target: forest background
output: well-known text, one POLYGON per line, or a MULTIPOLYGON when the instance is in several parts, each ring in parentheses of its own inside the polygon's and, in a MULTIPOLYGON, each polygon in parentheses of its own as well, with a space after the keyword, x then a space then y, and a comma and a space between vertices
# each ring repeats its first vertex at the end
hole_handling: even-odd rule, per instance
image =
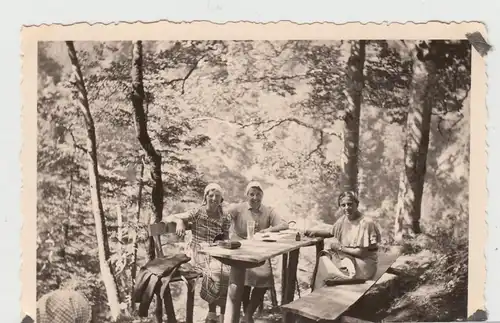
MULTIPOLYGON (((224 186, 226 202, 242 201, 247 181, 257 179, 265 186, 264 203, 274 207, 286 220, 296 220, 302 226, 331 224, 335 219, 337 195, 344 189, 358 190, 363 213, 375 218, 382 231, 385 244, 403 243, 405 256, 398 262, 397 293, 392 288, 373 292, 387 296, 370 315, 387 319, 432 321, 465 319, 467 302, 470 48, 467 42, 453 41, 210 41, 114 42, 39 42, 38 63, 38 114, 37 297, 57 288, 75 288, 85 293, 93 304, 95 315, 102 321, 139 322, 129 298, 137 268, 147 261, 148 245, 144 226, 169 214, 199 205, 204 185, 214 181, 224 186)), ((315 253, 303 251, 299 265, 300 293, 307 293, 315 253)), ((183 285, 173 291, 179 317, 183 317, 183 285)))

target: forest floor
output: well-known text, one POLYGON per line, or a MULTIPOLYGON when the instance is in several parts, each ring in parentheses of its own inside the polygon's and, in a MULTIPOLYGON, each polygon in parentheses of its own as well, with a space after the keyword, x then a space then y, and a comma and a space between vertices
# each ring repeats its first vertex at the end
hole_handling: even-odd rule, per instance
MULTIPOLYGON (((450 288, 449 282, 434 280, 440 274, 433 271, 439 270, 437 260, 443 256, 429 250, 423 249, 402 255, 391 268, 391 272, 383 277, 383 281, 375 286, 352 307, 346 314, 371 321, 466 321, 467 306, 466 285, 462 293, 455 288, 450 288)), ((301 249, 297 274, 299 289, 295 295, 295 299, 310 293, 310 281, 314 267, 315 247, 309 247, 301 249)), ((186 287, 180 282, 171 287, 177 319, 182 323, 185 319, 185 313, 186 287)), ((257 315, 256 322, 281 322, 281 312, 279 308, 273 308, 267 292, 263 312, 257 315)), ((194 322, 203 323, 208 309, 207 305, 199 296, 199 284, 196 285, 195 304, 194 322)), ((281 293, 281 256, 272 260, 278 303, 281 303, 280 297, 281 293)), ((130 318, 122 322, 138 323, 153 322, 152 315, 150 318, 141 320, 130 318)))

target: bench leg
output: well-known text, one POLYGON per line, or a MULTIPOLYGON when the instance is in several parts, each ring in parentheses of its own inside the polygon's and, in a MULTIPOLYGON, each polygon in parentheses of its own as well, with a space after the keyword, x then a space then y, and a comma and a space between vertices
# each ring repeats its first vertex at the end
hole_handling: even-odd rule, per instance
POLYGON ((186 323, 193 323, 194 303, 195 285, 195 281, 189 281, 187 285, 187 289, 186 312, 186 323))

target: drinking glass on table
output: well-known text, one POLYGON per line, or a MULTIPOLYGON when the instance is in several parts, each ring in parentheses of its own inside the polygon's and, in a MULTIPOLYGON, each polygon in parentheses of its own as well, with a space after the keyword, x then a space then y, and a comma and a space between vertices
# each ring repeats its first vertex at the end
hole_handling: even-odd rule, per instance
POLYGON ((255 228, 255 221, 250 220, 248 221, 247 222, 247 239, 252 240, 254 238, 255 228))
POLYGON ((307 225, 306 224, 306 220, 305 218, 301 218, 297 224, 298 224, 297 227, 298 225, 298 230, 302 236, 303 236, 306 230, 307 225))

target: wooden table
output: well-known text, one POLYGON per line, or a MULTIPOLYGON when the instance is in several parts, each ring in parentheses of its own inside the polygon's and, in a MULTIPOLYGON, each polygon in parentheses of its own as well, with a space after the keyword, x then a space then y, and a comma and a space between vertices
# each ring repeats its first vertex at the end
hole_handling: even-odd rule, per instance
POLYGON ((231 250, 216 246, 203 247, 199 252, 212 256, 227 265, 231 266, 230 278, 230 282, 226 304, 226 313, 224 319, 224 323, 239 323, 241 303, 245 279, 246 269, 260 266, 264 264, 266 260, 279 255, 287 255, 288 260, 287 264, 286 283, 286 290, 284 294, 285 298, 282 303, 287 303, 293 301, 296 281, 296 272, 300 247, 312 246, 322 242, 322 239, 302 237, 301 241, 295 241, 295 233, 275 235, 277 242, 266 242, 259 239, 249 240, 240 240, 241 244, 240 248, 231 250))

